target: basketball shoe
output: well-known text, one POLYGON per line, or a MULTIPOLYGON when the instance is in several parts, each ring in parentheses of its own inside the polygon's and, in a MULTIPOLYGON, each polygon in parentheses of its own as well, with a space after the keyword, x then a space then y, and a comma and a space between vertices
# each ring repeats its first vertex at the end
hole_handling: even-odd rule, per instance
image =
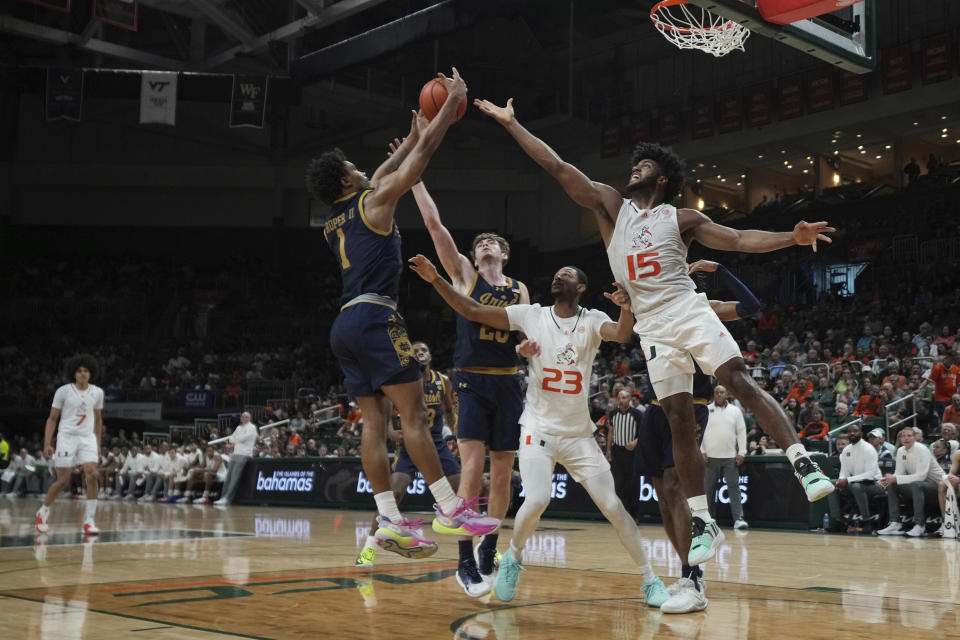
POLYGON ((421 538, 413 526, 423 523, 423 519, 413 520, 402 519, 400 523, 392 523, 386 516, 380 515, 378 519, 379 526, 375 534, 379 546, 384 549, 398 554, 408 558, 423 558, 431 556, 436 553, 438 546, 435 542, 421 538))
POLYGON ((36 530, 43 535, 49 531, 49 526, 48 522, 49 514, 49 509, 45 506, 41 506, 36 515, 36 530))
POLYGON ((376 550, 376 546, 365 546, 358 555, 355 561, 355 566, 360 567, 372 568, 374 566, 376 550))
POLYGON ((86 536, 92 536, 99 535, 100 531, 91 518, 84 523, 83 527, 83 531, 86 536))
POLYGON ((805 456, 796 460, 794 464, 795 471, 795 475, 802 485, 810 502, 813 502, 827 496, 835 490, 834 485, 820 469, 818 465, 805 456))
POLYGON ((475 512, 472 508, 478 504, 480 499, 474 498, 468 501, 458 496, 457 507, 452 514, 445 514, 439 505, 434 505, 436 516, 432 523, 433 530, 439 533, 447 535, 480 536, 494 532, 500 525, 501 520, 475 512))
POLYGON ((705 596, 703 585, 698 586, 693 581, 688 578, 682 578, 675 584, 679 585, 678 592, 665 601, 660 608, 663 613, 679 614, 700 611, 706 608, 709 602, 705 596))
POLYGON ((473 598, 478 598, 487 595, 491 592, 491 584, 481 575, 473 558, 468 558, 460 560, 456 575, 457 582, 464 590, 467 595, 473 598))
POLYGON ((515 557, 513 549, 508 549, 501 557, 500 565, 494 583, 494 593, 498 599, 504 602, 509 602, 514 598, 516 587, 519 580, 519 571, 524 570, 521 560, 515 557))
POLYGON ((642 589, 645 594, 645 601, 648 606, 653 607, 660 607, 671 598, 671 594, 667 590, 660 578, 657 577, 652 580, 643 584, 642 589))
POLYGON ((714 520, 706 524, 700 517, 693 517, 691 528, 692 539, 687 564, 691 566, 702 564, 714 556, 717 548, 726 538, 714 520))
POLYGON ((474 548, 474 558, 482 579, 492 587, 494 580, 494 571, 499 565, 501 554, 495 549, 486 549, 483 544, 487 536, 481 536, 480 541, 474 548))

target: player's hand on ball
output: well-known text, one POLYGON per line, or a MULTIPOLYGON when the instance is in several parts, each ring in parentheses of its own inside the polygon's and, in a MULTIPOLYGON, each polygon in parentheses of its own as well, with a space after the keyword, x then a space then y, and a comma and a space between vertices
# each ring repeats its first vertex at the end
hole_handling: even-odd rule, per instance
POLYGON ((824 234, 837 231, 834 227, 829 227, 826 221, 811 223, 799 221, 793 231, 793 236, 797 245, 804 246, 808 245, 812 246, 813 251, 817 252, 817 241, 822 240, 829 243, 833 241, 824 234))
POLYGON ((541 354, 541 347, 537 342, 529 339, 524 339, 521 343, 516 346, 516 352, 520 355, 527 358, 541 354))
POLYGON ((410 268, 420 276, 424 280, 429 283, 433 283, 439 276, 435 266, 422 254, 419 254, 414 257, 409 259, 410 268))
POLYGON ((474 105, 480 109, 483 113, 491 117, 504 126, 508 124, 514 119, 513 98, 508 99, 506 106, 502 107, 496 105, 488 100, 479 98, 474 100, 474 105))
POLYGON ((698 260, 688 265, 688 275, 692 274, 699 271, 710 272, 715 272, 720 265, 716 262, 705 260, 698 260))
POLYGON ((455 98, 456 103, 467 96, 467 86, 456 67, 452 67, 452 77, 448 78, 442 73, 438 73, 438 76, 442 81, 447 91, 449 96, 455 98))
POLYGON ((612 285, 615 289, 613 293, 604 292, 604 297, 612 301, 623 309, 630 309, 630 299, 628 293, 624 291, 620 284, 616 282, 612 283, 612 285))

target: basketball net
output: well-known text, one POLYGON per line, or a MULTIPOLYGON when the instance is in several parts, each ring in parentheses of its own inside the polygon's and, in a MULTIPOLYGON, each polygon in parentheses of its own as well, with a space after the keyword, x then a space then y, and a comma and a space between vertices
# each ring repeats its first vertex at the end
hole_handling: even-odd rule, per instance
POLYGON ((721 16, 715 15, 702 8, 689 6, 686 0, 662 0, 651 9, 651 19, 657 29, 671 42, 680 49, 696 49, 721 57, 736 49, 745 50, 744 43, 751 32, 738 23, 721 16))

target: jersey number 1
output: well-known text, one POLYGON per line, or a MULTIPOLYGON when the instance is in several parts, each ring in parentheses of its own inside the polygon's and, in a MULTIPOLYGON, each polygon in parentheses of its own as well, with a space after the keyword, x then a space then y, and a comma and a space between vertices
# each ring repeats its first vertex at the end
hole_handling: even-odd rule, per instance
POLYGON ((659 252, 653 252, 649 253, 642 253, 627 255, 627 264, 629 279, 634 280, 655 276, 661 272, 661 267, 660 263, 649 258, 655 258, 659 256, 659 252))
POLYGON ((580 372, 575 370, 569 370, 565 371, 549 368, 543 368, 544 376, 542 383, 542 389, 553 392, 558 392, 566 394, 579 394, 582 390, 582 376, 580 372), (563 379, 564 388, 550 386, 553 383, 559 383, 563 379))
POLYGON ((345 235, 342 228, 337 228, 336 230, 339 240, 340 258, 342 270, 350 268, 351 264, 347 257, 345 247, 345 235))

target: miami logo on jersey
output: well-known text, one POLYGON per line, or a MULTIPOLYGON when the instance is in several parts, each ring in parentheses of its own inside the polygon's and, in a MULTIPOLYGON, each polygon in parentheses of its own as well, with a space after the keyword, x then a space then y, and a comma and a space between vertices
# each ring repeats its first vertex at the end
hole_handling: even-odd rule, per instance
POLYGON ((568 342, 556 355, 556 364, 565 365, 574 365, 577 361, 577 351, 573 344, 568 342))
POLYGON ((632 241, 632 247, 645 249, 651 247, 653 244, 653 238, 652 233, 647 225, 643 225, 640 231, 633 236, 632 241))

